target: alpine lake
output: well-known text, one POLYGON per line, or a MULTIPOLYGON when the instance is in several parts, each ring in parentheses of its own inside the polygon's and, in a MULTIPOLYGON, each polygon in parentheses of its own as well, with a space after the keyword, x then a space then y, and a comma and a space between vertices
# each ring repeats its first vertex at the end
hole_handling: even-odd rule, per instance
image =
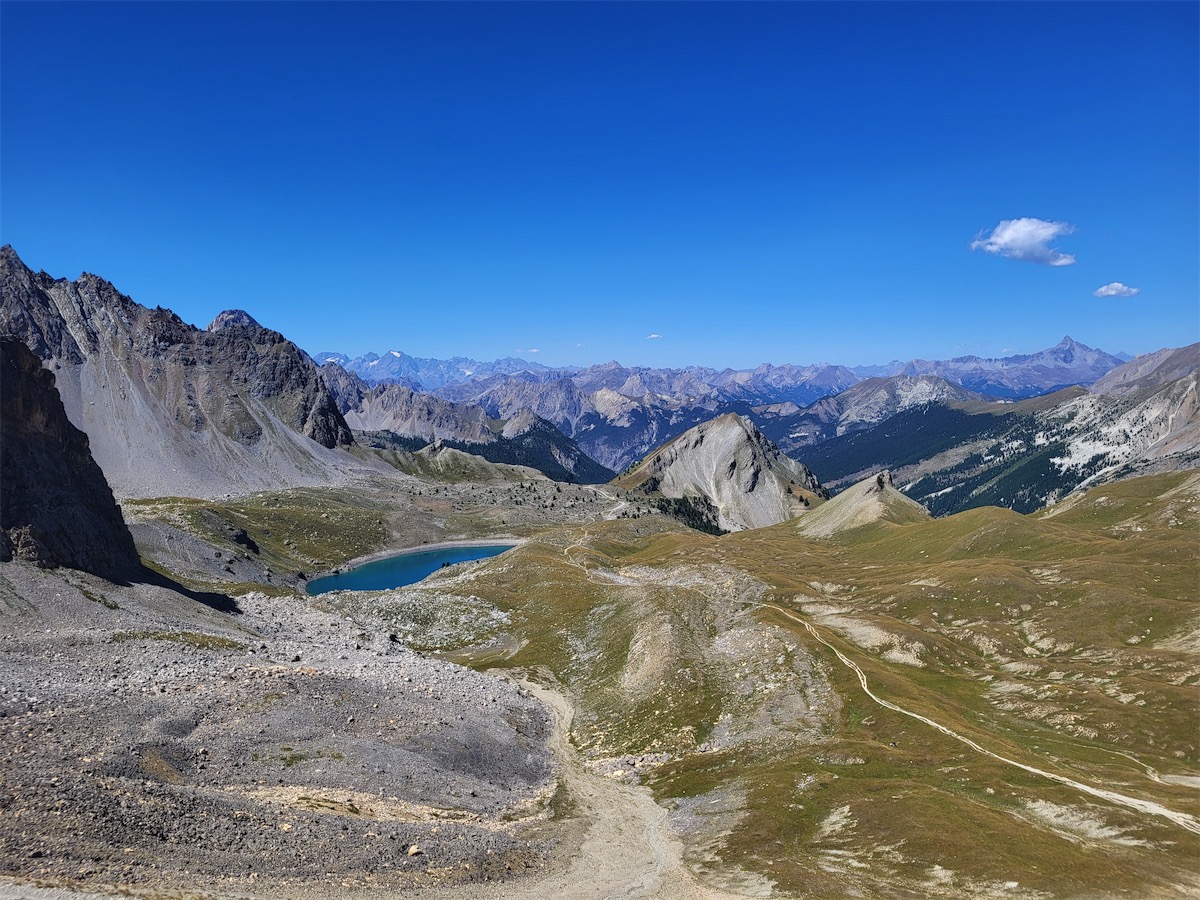
POLYGON ((472 546, 455 546, 407 551, 388 557, 368 562, 350 569, 314 579, 307 586, 308 595, 317 595, 338 590, 371 591, 393 589, 418 582, 437 571, 450 565, 492 557, 512 548, 514 544, 503 544, 472 546))

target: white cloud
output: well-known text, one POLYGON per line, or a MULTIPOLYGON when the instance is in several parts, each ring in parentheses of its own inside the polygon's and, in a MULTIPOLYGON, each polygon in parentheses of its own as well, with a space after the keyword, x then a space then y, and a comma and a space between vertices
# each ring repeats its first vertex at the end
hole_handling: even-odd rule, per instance
POLYGON ((539 348, 530 348, 526 349, 518 348, 514 351, 517 353, 535 354, 541 352, 539 348))
POLYGON ((1120 282, 1112 282, 1096 289, 1093 293, 1094 296, 1103 298, 1112 297, 1131 297, 1140 293, 1140 289, 1128 286, 1120 282))
POLYGON ((1013 259, 1054 266, 1069 266, 1076 262, 1076 257, 1049 246, 1049 242, 1060 236, 1074 233, 1075 227, 1067 222, 1055 222, 1028 217, 1010 220, 1003 220, 988 234, 981 232, 970 245, 971 250, 979 250, 1013 259))
POLYGON ((646 336, 647 341, 648 340, 661 339, 663 336, 657 333, 651 333, 646 336))

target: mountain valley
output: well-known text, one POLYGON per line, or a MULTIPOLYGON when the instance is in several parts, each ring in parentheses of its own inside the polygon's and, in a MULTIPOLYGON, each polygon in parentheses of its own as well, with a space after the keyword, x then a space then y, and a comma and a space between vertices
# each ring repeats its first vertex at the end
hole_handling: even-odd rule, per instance
POLYGON ((1200 599, 1196 587, 1200 530, 1200 344, 1122 360, 1072 341, 1022 357, 889 364, 885 373, 824 364, 735 370, 528 366, 521 361, 308 354, 240 309, 223 311, 204 331, 137 303, 93 274, 72 281, 34 272, 7 246, 0 254, 4 514, 0 532, 0 897, 100 896, 542 898, 662 897, 1185 898, 1200 891, 1200 599), (408 549, 487 540, 515 547, 388 590, 306 593, 313 577, 408 549))

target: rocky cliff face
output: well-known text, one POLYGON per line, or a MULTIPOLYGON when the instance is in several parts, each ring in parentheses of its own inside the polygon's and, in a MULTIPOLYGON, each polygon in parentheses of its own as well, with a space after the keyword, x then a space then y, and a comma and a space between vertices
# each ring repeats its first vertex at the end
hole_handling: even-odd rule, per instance
POLYGON ((315 364, 295 345, 236 310, 221 314, 206 332, 186 324, 169 310, 141 306, 96 275, 85 274, 73 282, 30 271, 9 245, 0 249, 0 333, 19 338, 56 372, 59 389, 70 420, 89 435, 93 454, 119 496, 151 496, 172 493, 202 495, 327 481, 348 463, 327 451, 352 443, 352 436, 315 364))
POLYGON ((43 367, 39 359, 19 340, 0 337, 0 470, 3 480, 0 492, 0 561, 16 557, 46 567, 64 566, 84 570, 114 580, 133 575, 140 567, 138 554, 105 478, 90 454, 87 436, 70 424, 55 385, 54 375, 43 367))
POLYGON ((828 495, 806 466, 784 455, 748 419, 729 413, 688 430, 660 448, 616 481, 619 486, 669 498, 704 498, 716 509, 718 527, 729 532, 778 524, 802 513, 828 495))

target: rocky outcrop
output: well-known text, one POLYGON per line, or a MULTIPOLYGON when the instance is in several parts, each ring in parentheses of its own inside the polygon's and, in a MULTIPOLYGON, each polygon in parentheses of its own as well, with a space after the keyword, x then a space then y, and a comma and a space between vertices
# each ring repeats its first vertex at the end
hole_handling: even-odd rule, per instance
POLYGON ((314 362, 280 333, 260 327, 249 315, 235 310, 220 314, 205 332, 185 323, 167 309, 142 307, 99 276, 85 274, 73 282, 30 271, 9 245, 0 250, 0 333, 19 338, 57 373, 58 387, 71 422, 88 434, 94 456, 119 496, 203 495, 328 481, 353 461, 323 452, 351 444, 352 436, 314 362))
POLYGON ((88 571, 111 580, 126 578, 140 568, 137 551, 107 482, 91 455, 87 437, 69 422, 52 375, 21 341, 0 337, 0 471, 3 479, 0 500, 0 560, 18 558, 45 567, 63 566, 88 571))
POLYGON ((805 465, 787 457, 748 420, 735 414, 727 414, 692 428, 654 452, 615 481, 618 486, 670 499, 699 498, 716 509, 716 525, 727 532, 775 525, 800 514, 829 495, 805 465))

